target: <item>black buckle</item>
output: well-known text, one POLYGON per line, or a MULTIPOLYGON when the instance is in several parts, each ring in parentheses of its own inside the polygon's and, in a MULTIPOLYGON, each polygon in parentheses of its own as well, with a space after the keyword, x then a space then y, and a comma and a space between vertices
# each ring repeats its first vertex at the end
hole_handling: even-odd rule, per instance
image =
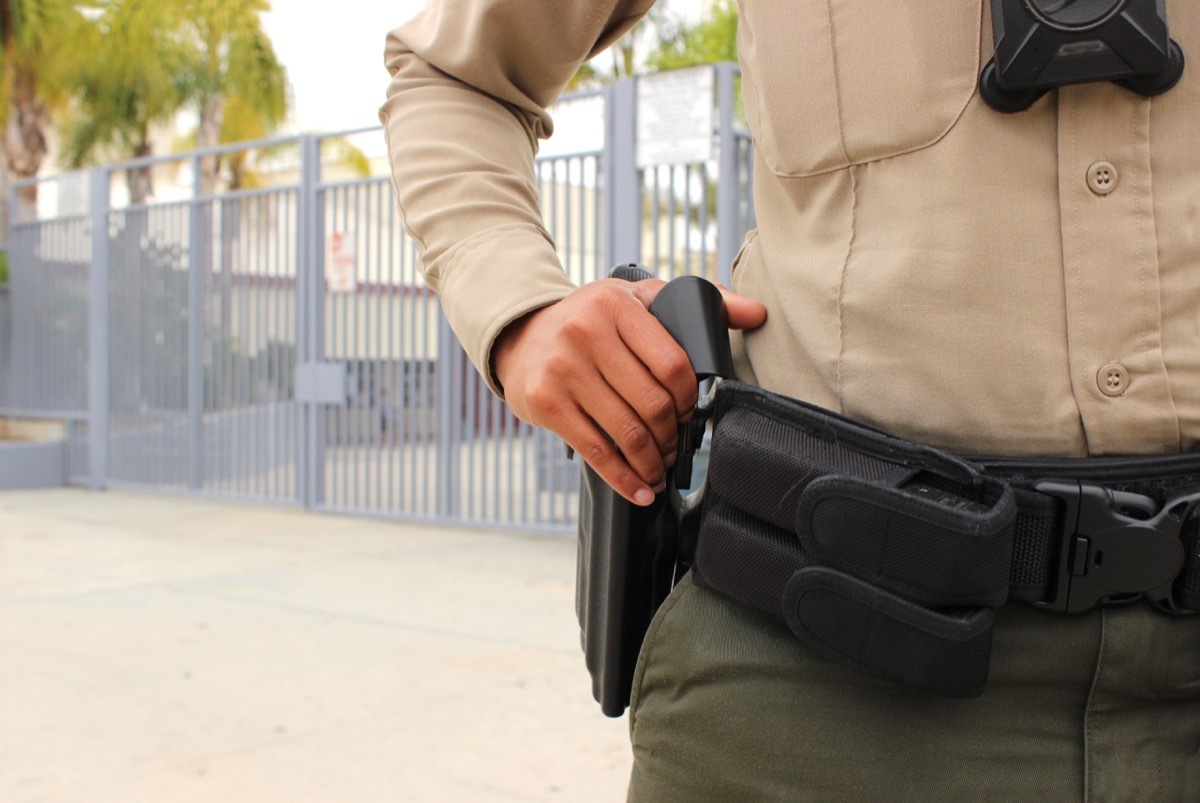
POLYGON ((1183 612, 1173 599, 1172 586, 1183 567, 1186 553, 1181 536, 1182 528, 1190 512, 1200 500, 1200 491, 1193 491, 1170 500, 1160 508, 1154 500, 1137 494, 1115 491, 1092 483, 1076 481, 1044 481, 1035 485, 1034 490, 1061 500, 1065 505, 1057 567, 1057 582, 1053 598, 1034 605, 1068 613, 1084 612, 1100 604, 1116 604, 1144 599, 1169 612, 1183 612))

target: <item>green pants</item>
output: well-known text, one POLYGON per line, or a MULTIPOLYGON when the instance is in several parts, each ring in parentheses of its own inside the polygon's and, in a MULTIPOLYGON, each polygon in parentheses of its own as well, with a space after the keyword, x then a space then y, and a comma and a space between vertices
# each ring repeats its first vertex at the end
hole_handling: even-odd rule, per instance
POLYGON ((1142 604, 1069 617, 1013 603, 999 611, 988 688, 978 699, 947 699, 868 678, 811 652, 783 625, 694 585, 689 575, 672 593, 650 626, 639 662, 629 715, 634 757, 629 800, 648 803, 715 801, 1138 801, 1200 801, 1200 617, 1173 618, 1142 604))

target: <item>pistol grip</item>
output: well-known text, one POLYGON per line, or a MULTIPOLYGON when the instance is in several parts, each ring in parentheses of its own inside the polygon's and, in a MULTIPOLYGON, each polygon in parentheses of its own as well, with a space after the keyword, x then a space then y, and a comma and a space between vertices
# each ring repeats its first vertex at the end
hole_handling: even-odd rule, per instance
POLYGON ((672 280, 663 287, 650 306, 650 311, 684 349, 688 356, 695 374, 701 380, 713 377, 730 378, 734 373, 733 360, 728 328, 728 320, 720 290, 710 282, 697 276, 683 276, 672 280))

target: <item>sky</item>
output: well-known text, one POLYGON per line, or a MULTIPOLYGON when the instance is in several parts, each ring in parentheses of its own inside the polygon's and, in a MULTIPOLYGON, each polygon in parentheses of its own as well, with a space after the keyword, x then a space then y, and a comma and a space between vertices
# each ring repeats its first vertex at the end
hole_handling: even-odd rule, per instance
POLYGON ((307 0, 272 0, 272 10, 263 15, 263 22, 292 85, 294 101, 293 122, 296 130, 308 132, 330 132, 378 125, 377 111, 383 100, 388 77, 383 64, 384 39, 388 31, 404 22, 420 9, 423 0, 336 0, 332 3, 315 4, 307 0))
MULTIPOLYGON (((402 24, 422 7, 424 0, 336 0, 332 3, 318 5, 308 0, 272 0, 272 10, 263 15, 264 26, 271 38, 279 58, 287 69, 294 99, 293 125, 295 130, 305 132, 333 132, 378 125, 377 111, 384 98, 388 78, 383 63, 384 40, 388 31, 402 24)), ((705 4, 705 0, 670 0, 670 7, 694 19, 705 4)))

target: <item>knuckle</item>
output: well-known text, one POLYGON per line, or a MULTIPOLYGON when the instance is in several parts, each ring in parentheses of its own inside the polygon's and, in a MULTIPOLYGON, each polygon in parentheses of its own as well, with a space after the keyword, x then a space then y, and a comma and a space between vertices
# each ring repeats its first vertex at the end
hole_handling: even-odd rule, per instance
POLYGON ((593 327, 591 323, 591 318, 586 315, 580 315, 569 318, 562 322, 560 332, 563 338, 567 341, 572 343, 584 341, 590 339, 593 327))
POLYGON ((537 382, 526 388, 525 395, 526 406, 541 419, 554 416, 562 407, 562 394, 558 386, 553 383, 537 382))
POLYGON ((552 403, 551 395, 546 384, 538 381, 533 381, 524 388, 524 396, 526 403, 531 409, 539 411, 544 410, 548 405, 552 403))
POLYGON ((650 432, 639 422, 629 422, 622 427, 618 439, 627 451, 640 452, 652 446, 654 442, 650 432))
POLYGON ((546 386, 552 386, 562 384, 570 373, 576 362, 567 351, 560 349, 551 349, 546 353, 539 366, 534 378, 539 385, 546 386))
POLYGON ((603 440, 599 439, 592 439, 582 444, 577 450, 588 464, 595 466, 600 466, 605 464, 610 461, 615 455, 615 450, 610 444, 603 440))
POLYGON ((598 311, 602 312, 607 317, 617 317, 627 312, 631 301, 640 307, 641 305, 631 294, 629 289, 613 284, 605 284, 598 288, 594 303, 598 311))
POLYGON ((643 404, 645 410, 651 420, 659 423, 674 422, 676 410, 674 401, 671 396, 660 388, 656 388, 646 394, 643 404))
POLYGON ((663 371, 667 380, 673 385, 681 385, 695 381, 691 365, 686 353, 680 349, 664 357, 663 371))

